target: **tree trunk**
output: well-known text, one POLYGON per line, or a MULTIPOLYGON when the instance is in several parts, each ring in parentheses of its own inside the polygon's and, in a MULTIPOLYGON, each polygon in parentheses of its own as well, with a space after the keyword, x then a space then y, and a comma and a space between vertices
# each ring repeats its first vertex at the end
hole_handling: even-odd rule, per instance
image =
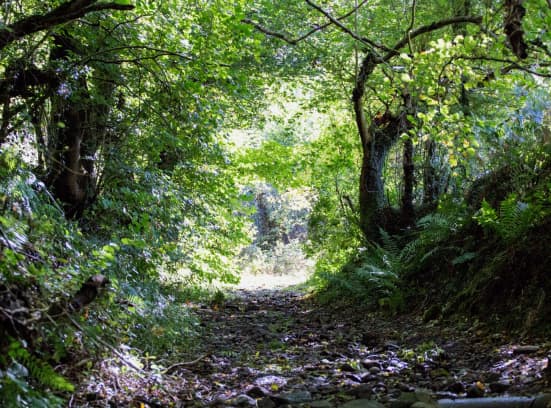
MULTIPOLYGON (((414 156, 414 147, 412 138, 410 135, 404 142, 402 162, 403 170, 403 179, 404 183, 401 206, 402 218, 402 222, 404 226, 412 226, 415 222, 415 214, 413 202, 415 177, 414 156)), ((400 134, 407 132, 411 126, 411 125, 406 115, 414 113, 410 94, 404 93, 404 107, 405 109, 400 116, 399 131, 400 134)))
MULTIPOLYGON (((87 81, 86 73, 82 73, 74 82, 61 83, 61 87, 67 87, 63 91, 59 90, 52 98, 52 109, 48 137, 49 158, 47 184, 51 187, 55 197, 62 202, 67 216, 71 218, 79 218, 83 212, 93 201, 97 194, 97 173, 95 159, 100 143, 105 140, 107 132, 107 124, 111 108, 109 104, 112 100, 114 84, 112 76, 100 67, 94 67, 94 88, 98 96, 91 95, 87 81)), ((69 51, 79 53, 79 48, 70 37, 56 37, 55 48, 52 52, 52 60, 63 63, 69 51)))
POLYGON ((436 142, 433 140, 427 140, 425 143, 425 155, 423 171, 423 206, 432 209, 436 208, 437 198, 439 194, 439 190, 436 174, 436 170, 434 166, 434 159, 436 155, 436 142))
POLYGON ((377 241, 380 236, 380 228, 387 224, 383 210, 386 204, 384 191, 383 172, 384 164, 390 149, 398 139, 400 132, 400 118, 394 116, 387 112, 379 119, 374 120, 369 129, 370 138, 364 146, 360 179, 360 226, 365 235, 368 240, 377 241))

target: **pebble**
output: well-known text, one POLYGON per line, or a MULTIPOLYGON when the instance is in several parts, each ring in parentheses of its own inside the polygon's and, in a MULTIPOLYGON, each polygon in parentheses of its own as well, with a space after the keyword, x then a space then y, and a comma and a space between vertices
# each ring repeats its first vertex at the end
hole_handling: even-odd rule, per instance
POLYGON ((370 368, 369 367, 369 372, 370 374, 375 375, 381 372, 381 369, 379 367, 375 366, 374 366, 370 368))
POLYGON ((372 367, 376 367, 380 369, 380 365, 381 366, 379 361, 370 359, 364 359, 361 363, 363 367, 367 369, 371 369, 372 367))

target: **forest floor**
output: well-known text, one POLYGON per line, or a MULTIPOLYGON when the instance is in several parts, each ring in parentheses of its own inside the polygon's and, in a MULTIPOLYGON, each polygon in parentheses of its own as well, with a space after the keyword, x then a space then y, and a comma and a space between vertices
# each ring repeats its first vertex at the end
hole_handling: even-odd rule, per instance
POLYGON ((131 374, 131 369, 124 375, 107 370, 97 373, 94 382, 103 384, 103 389, 94 393, 82 394, 72 401, 72 406, 198 407, 203 406, 281 407, 372 407, 375 401, 388 406, 411 406, 391 402, 418 389, 427 390, 417 394, 419 400, 464 397, 482 397, 502 395, 532 395, 551 391, 548 356, 551 348, 549 339, 527 338, 521 339, 503 332, 495 332, 479 322, 467 321, 450 325, 436 321, 425 323, 413 315, 393 317, 316 304, 309 296, 298 291, 260 288, 255 290, 237 289, 219 304, 191 304, 200 318, 203 332, 195 358, 168 368, 161 373, 131 374))

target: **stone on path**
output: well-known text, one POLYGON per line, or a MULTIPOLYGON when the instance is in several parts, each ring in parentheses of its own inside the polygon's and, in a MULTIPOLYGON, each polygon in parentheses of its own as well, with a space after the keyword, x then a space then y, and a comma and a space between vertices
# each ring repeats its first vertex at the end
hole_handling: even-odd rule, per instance
POLYGON ((310 403, 310 408, 332 408, 333 406, 334 405, 330 402, 326 400, 317 400, 319 401, 314 401, 310 403))
POLYGON ((350 401, 340 406, 342 408, 384 408, 385 406, 378 402, 373 400, 365 399, 360 399, 356 400, 350 401))

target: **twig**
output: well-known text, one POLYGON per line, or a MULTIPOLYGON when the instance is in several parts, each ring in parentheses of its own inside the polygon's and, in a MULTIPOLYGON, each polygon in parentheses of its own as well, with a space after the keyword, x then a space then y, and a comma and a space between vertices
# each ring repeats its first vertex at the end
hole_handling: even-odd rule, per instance
MULTIPOLYGON (((551 78, 551 73, 546 73, 537 71, 525 66, 523 66, 514 61, 508 59, 496 58, 481 56, 474 56, 460 55, 454 58, 457 59, 462 59, 472 61, 481 60, 479 61, 499 62, 497 63, 509 64, 501 69, 501 73, 505 74, 513 70, 517 70, 525 72, 532 75, 538 76, 544 78, 551 78)), ((548 67, 548 64, 541 64, 539 66, 548 67)))
POLYGON ((381 49, 386 50, 384 51, 389 51, 389 49, 383 45, 379 44, 372 40, 368 38, 359 36, 340 22, 339 20, 334 17, 328 12, 321 7, 314 3, 310 0, 305 0, 308 5, 317 10, 321 13, 325 15, 330 21, 342 31, 349 35, 353 38, 361 42, 374 48, 381 49))
POLYGON ((207 353, 191 361, 177 363, 170 366, 163 371, 162 374, 166 374, 173 370, 175 368, 182 366, 187 366, 195 364, 205 358, 211 355, 209 354, 211 353, 207 353))

